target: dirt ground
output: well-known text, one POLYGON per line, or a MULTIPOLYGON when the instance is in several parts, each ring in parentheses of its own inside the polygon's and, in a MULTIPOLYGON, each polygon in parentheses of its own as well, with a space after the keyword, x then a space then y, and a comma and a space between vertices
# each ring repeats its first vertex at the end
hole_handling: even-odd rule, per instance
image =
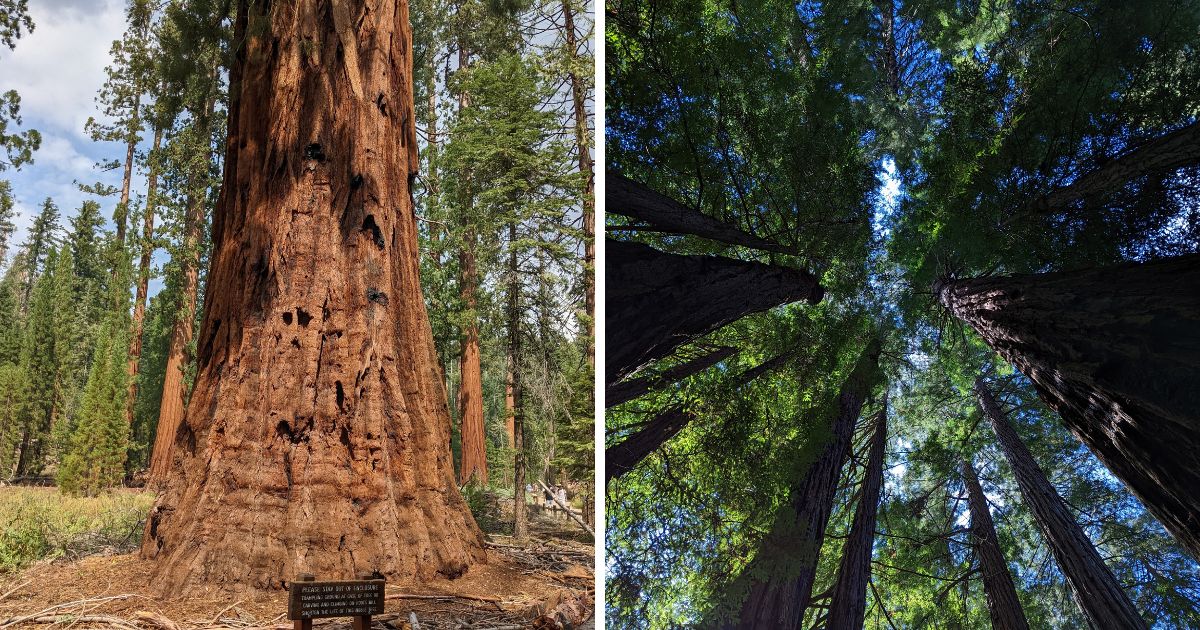
MULTIPOLYGON (((590 627, 594 600, 594 549, 578 526, 552 514, 531 514, 531 539, 525 547, 501 533, 488 533, 488 563, 455 580, 440 580, 420 585, 387 585, 385 614, 373 618, 372 628, 439 630, 443 628, 494 629, 590 627), (568 616, 584 620, 578 626, 563 622, 568 616)), ((15 628, 103 628, 177 630, 229 628, 293 628, 286 618, 287 595, 285 591, 241 593, 211 592, 190 594, 187 598, 163 601, 146 595, 150 563, 139 559, 136 554, 90 556, 73 562, 41 562, 16 575, 0 577, 0 630, 15 628)), ((314 621, 314 627, 331 629, 349 627, 349 618, 314 621)))

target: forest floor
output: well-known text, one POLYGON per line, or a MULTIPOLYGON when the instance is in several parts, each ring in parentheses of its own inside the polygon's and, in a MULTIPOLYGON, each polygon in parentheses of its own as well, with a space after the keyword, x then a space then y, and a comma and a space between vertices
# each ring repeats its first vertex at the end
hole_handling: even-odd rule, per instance
MULTIPOLYGON (((385 614, 373 617, 373 628, 439 630, 445 628, 473 629, 564 628, 566 618, 590 628, 594 596, 594 550, 590 537, 564 515, 538 511, 531 512, 531 539, 521 546, 498 525, 512 506, 493 499, 488 506, 493 513, 478 518, 487 536, 487 565, 474 567, 459 579, 426 582, 419 585, 387 584, 385 614)), ((293 628, 286 618, 287 593, 283 591, 229 594, 218 590, 165 601, 149 596, 150 562, 139 559, 135 547, 138 535, 115 544, 87 547, 94 552, 84 556, 79 547, 33 563, 20 570, 0 571, 0 630, 15 628, 113 628, 147 630, 293 628)), ((54 488, 0 488, 0 536, 16 529, 11 508, 5 521, 5 504, 39 504, 59 495, 54 488)), ((350 618, 315 620, 314 627, 332 630, 349 626, 350 618)), ((139 505, 145 495, 129 491, 130 498, 115 502, 124 508, 132 501, 139 505)), ((0 537, 0 554, 17 544, 0 537)))

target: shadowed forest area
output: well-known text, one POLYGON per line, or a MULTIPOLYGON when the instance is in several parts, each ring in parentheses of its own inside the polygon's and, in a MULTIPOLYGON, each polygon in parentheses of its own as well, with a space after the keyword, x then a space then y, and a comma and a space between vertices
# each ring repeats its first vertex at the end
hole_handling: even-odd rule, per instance
MULTIPOLYGON (((109 155, 94 171, 120 184, 73 182, 86 199, 79 208, 61 208, 48 197, 32 217, 18 185, 0 182, 0 483, 58 487, 54 490, 0 487, 0 624, 47 623, 96 602, 60 607, 48 585, 75 570, 83 586, 153 594, 156 601, 210 592, 210 587, 276 592, 307 572, 328 580, 386 576, 390 588, 439 585, 450 603, 460 583, 492 625, 529 621, 571 603, 576 624, 590 616, 594 495, 593 71, 591 6, 574 0, 446 0, 258 2, 247 0, 130 0, 85 132, 109 155), (93 581, 86 555, 115 552, 126 578, 93 581), (49 621, 9 617, 45 605, 49 621), (61 568, 22 569, 46 557, 65 563, 61 568), (61 492, 61 515, 46 492, 61 492)), ((0 108, 0 172, 38 169, 40 135, 23 122, 15 90, 0 108)), ((26 0, 0 0, 0 62, 40 25, 26 0)), ((420 612, 426 627, 479 616, 479 610, 420 612)), ((269 624, 278 612, 278 595, 261 595, 251 618, 269 624)))
POLYGON ((1193 2, 764 2, 611 0, 606 7, 605 379, 606 383, 606 619, 610 628, 1200 628, 1200 397, 1200 4, 1193 2))

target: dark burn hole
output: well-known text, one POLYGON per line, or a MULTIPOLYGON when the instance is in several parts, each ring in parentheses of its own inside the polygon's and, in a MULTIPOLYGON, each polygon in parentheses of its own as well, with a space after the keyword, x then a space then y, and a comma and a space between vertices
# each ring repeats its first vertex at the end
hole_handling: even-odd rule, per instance
POLYGON ((297 320, 299 325, 303 327, 307 327, 313 317, 307 312, 301 308, 297 307, 296 312, 297 320))
POLYGON ((326 155, 323 150, 322 146, 318 143, 311 143, 305 148, 304 153, 305 158, 315 160, 322 163, 326 160, 326 155))
POLYGON ((336 389, 336 402, 338 407, 340 411, 344 411, 344 407, 345 395, 343 386, 340 381, 336 381, 335 385, 336 389))
POLYGON ((287 325, 291 325, 293 320, 293 315, 290 311, 282 313, 282 318, 283 322, 287 325))
MULTIPOLYGON (((280 420, 276 426, 276 434, 278 438, 285 439, 294 445, 307 440, 307 431, 312 428, 313 420, 309 417, 306 426, 301 426, 297 423, 299 428, 295 429, 285 420, 280 420)), ((302 420, 302 418, 297 418, 297 420, 302 420)))
POLYGON ((361 188, 364 180, 361 174, 356 174, 351 181, 351 185, 352 189, 356 189, 361 188))
POLYGON ((293 337, 292 341, 291 339, 291 344, 294 348, 298 349, 301 347, 298 338, 293 337))
POLYGON ((388 298, 386 294, 370 286, 367 290, 366 295, 368 300, 385 306, 388 305, 388 298))
POLYGON ((380 93, 377 98, 376 103, 377 106, 383 116, 388 116, 388 109, 386 99, 384 94, 380 93))
POLYGON ((385 246, 385 242, 382 236, 381 230, 375 220, 373 215, 366 215, 362 224, 362 230, 365 232, 370 232, 372 241, 381 251, 385 246))
POLYGON ((349 437, 348 430, 344 425, 341 429, 340 437, 340 441, 346 448, 352 460, 354 456, 354 449, 349 437))

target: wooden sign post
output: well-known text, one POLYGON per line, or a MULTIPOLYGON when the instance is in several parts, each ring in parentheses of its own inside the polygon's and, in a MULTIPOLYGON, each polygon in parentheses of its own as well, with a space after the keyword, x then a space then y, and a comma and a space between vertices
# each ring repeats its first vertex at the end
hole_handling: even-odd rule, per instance
POLYGON ((360 575, 360 580, 317 582, 312 574, 301 574, 290 584, 288 618, 294 621, 294 630, 312 630, 312 619, 347 616, 352 616, 353 630, 367 630, 370 626, 371 616, 384 612, 384 593, 385 579, 372 579, 370 575, 360 575))

